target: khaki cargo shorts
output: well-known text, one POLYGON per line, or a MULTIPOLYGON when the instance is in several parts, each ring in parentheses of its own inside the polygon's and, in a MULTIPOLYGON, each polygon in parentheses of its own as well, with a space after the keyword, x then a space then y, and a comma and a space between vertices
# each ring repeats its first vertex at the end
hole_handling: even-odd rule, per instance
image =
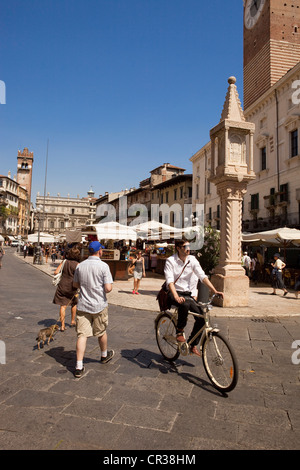
POLYGON ((101 312, 93 314, 81 311, 77 311, 76 320, 76 325, 77 337, 83 336, 88 337, 94 336, 98 337, 102 336, 105 332, 107 328, 108 324, 108 306, 101 311, 101 312))

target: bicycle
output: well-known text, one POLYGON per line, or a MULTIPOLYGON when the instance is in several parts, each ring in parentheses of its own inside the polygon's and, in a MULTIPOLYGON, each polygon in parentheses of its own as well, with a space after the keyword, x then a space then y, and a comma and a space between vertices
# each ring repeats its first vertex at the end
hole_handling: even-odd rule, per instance
POLYGON ((178 342, 176 338, 176 327, 178 315, 178 308, 172 311, 160 312, 155 320, 156 339, 160 352, 166 360, 173 362, 178 358, 180 354, 184 356, 188 355, 190 351, 190 345, 200 334, 199 350, 201 355, 204 368, 209 379, 215 388, 221 392, 225 393, 233 390, 237 384, 238 378, 238 365, 236 357, 232 347, 224 336, 220 333, 218 328, 212 327, 210 323, 209 312, 212 308, 213 295, 211 299, 206 303, 196 302, 202 309, 203 314, 199 314, 194 312, 189 312, 189 315, 204 318, 205 325, 194 335, 189 342, 178 342))

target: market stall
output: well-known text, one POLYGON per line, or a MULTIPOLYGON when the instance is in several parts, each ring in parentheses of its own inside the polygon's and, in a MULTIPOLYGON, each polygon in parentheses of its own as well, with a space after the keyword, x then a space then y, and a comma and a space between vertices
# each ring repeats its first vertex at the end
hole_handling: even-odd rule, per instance
POLYGON ((242 233, 242 243, 250 247, 258 247, 262 248, 264 257, 263 261, 266 266, 269 260, 265 257, 267 252, 270 256, 270 250, 272 258, 275 251, 279 252, 287 266, 284 270, 283 275, 285 284, 289 287, 294 287, 296 280, 300 275, 300 230, 294 228, 283 227, 272 230, 253 233, 242 233))

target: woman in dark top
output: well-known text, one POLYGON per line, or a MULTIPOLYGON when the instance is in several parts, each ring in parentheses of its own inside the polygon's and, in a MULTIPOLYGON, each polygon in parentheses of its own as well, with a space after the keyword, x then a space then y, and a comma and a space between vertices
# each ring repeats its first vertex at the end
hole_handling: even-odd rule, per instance
MULTIPOLYGON (((60 306, 60 311, 61 331, 65 331, 65 315, 67 306, 70 304, 71 306, 71 326, 75 326, 76 322, 75 321, 76 313, 77 297, 73 297, 76 293, 76 289, 73 288, 73 279, 75 270, 80 261, 81 257, 80 251, 77 247, 73 247, 67 252, 66 256, 66 260, 63 266, 62 276, 60 281, 57 287, 53 301, 53 303, 60 306), (71 299, 72 300, 71 305, 70 303, 71 299)), ((62 266, 62 262, 56 270, 54 274, 58 274, 62 266)))

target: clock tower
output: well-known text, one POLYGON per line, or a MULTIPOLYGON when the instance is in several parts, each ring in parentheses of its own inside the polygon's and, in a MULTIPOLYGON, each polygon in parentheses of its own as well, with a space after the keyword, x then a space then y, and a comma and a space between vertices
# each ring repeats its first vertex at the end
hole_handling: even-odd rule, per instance
POLYGON ((28 193, 28 201, 30 205, 31 199, 31 194, 32 176, 33 162, 34 158, 33 153, 28 151, 28 148, 24 148, 22 153, 19 149, 17 159, 17 181, 21 186, 25 187, 28 193))
POLYGON ((300 61, 300 0, 244 0, 244 63, 243 67, 244 77, 244 111, 284 75, 300 61))

